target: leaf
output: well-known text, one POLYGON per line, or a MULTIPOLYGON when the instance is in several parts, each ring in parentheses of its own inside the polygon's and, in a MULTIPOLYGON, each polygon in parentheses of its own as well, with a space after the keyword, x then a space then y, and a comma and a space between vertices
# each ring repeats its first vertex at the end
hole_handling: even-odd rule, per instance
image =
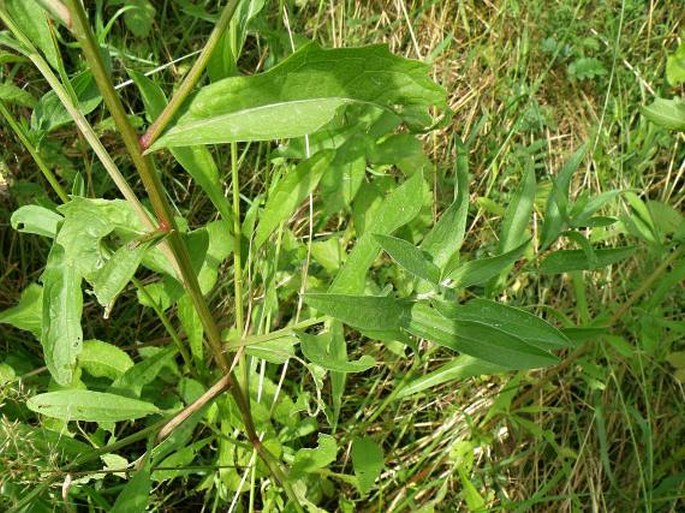
POLYGON ((37 100, 30 93, 16 86, 10 82, 0 84, 0 101, 6 102, 28 107, 35 107, 37 100))
POLYGON ((131 280, 142 261, 145 254, 150 244, 142 243, 131 247, 131 244, 127 244, 116 250, 92 279, 93 290, 98 301, 101 305, 105 307, 105 317, 107 318, 116 298, 131 280))
POLYGON ((448 363, 431 372, 420 377, 412 381, 400 390, 396 397, 398 399, 402 399, 448 382, 465 379, 474 376, 487 374, 488 375, 501 373, 507 370, 501 366, 464 354, 456 357, 448 363))
POLYGON ((469 206, 468 179, 468 152, 460 140, 457 145, 456 172, 456 189, 454 201, 441 216, 422 242, 420 248, 433 257, 433 263, 443 270, 450 259, 458 253, 463 243, 469 206))
POLYGON ((423 252, 407 241, 386 235, 377 234, 373 234, 375 239, 383 249, 398 265, 417 277, 427 281, 435 285, 439 285, 441 272, 439 268, 429 260, 423 252))
POLYGON ((332 346, 333 338, 331 331, 316 335, 311 335, 304 333, 299 333, 298 336, 303 355, 311 362, 327 370, 344 373, 349 373, 362 372, 371 368, 375 365, 375 361, 373 357, 369 355, 363 355, 359 360, 353 361, 348 361, 347 358, 340 359, 332 346))
POLYGON ((14 212, 11 217, 11 225, 13 229, 23 233, 29 233, 54 238, 56 234, 59 223, 63 220, 63 216, 47 208, 36 205, 27 205, 21 207, 14 212))
POLYGON ((318 434, 318 447, 299 449, 295 454, 289 475, 290 479, 297 479, 303 477, 305 474, 314 472, 327 466, 336 459, 337 447, 334 437, 324 434, 318 434))
POLYGON ((425 129, 434 123, 428 112, 429 107, 446 108, 446 92, 428 78, 428 68, 425 64, 395 56, 384 46, 342 49, 323 49, 313 43, 303 47, 280 64, 262 74, 227 78, 204 87, 189 103, 187 110, 169 130, 151 146, 153 150, 168 147, 264 140, 298 137, 314 132, 330 121, 341 106, 353 103, 370 103, 380 108, 393 112, 404 120, 411 129, 425 129))
POLYGON ((539 317, 524 310, 493 301, 478 298, 461 305, 455 305, 449 304, 449 310, 440 310, 450 318, 480 322, 486 322, 508 334, 522 338, 527 343, 544 350, 553 350, 567 348, 574 344, 559 330, 539 317))
POLYGON ((521 247, 524 243, 527 245, 527 238, 526 231, 531 219, 534 204, 536 188, 535 171, 532 159, 528 159, 523 178, 506 209, 504 216, 499 244, 499 253, 503 254, 521 247))
MULTIPOLYGON (((48 91, 38 102, 31 116, 31 129, 37 132, 47 133, 72 122, 72 118, 54 91, 48 91)), ((83 115, 87 115, 98 107, 103 100, 91 72, 86 70, 73 77, 70 81, 78 102, 79 109, 83 115)))
POLYGON ((668 56, 666 68, 666 76, 668 81, 672 86, 676 86, 684 82, 685 82, 685 43, 681 43, 673 54, 668 56))
POLYGON ((685 101, 679 98, 670 99, 656 98, 650 105, 641 107, 641 113, 645 118, 658 126, 669 129, 680 131, 685 131, 685 101))
POLYGON ((464 263, 459 265, 453 270, 447 268, 445 271, 445 278, 452 280, 452 286, 455 288, 466 288, 475 285, 480 285, 486 283, 492 278, 498 275, 520 259, 529 245, 530 239, 516 248, 503 254, 493 257, 482 258, 464 263))
POLYGON ((323 313, 331 316, 350 326, 361 330, 378 331, 400 331, 404 324, 404 320, 411 310, 411 303, 390 297, 360 296, 336 294, 323 294, 311 293, 305 295, 305 302, 310 306, 323 313))
POLYGON ((202 323, 188 294, 184 294, 178 301, 177 306, 177 315, 185 333, 193 358, 198 365, 202 365, 204 361, 203 348, 203 341, 204 329, 202 323))
POLYGON ((591 262, 586 252, 582 250, 562 250, 551 253, 540 265, 539 270, 543 273, 554 274, 575 271, 599 269, 611 265, 627 258, 633 254, 637 249, 634 245, 616 248, 600 249, 594 249, 594 262, 591 262))
POLYGON ((372 439, 368 437, 355 437, 352 442, 351 455, 354 472, 357 477, 357 485, 361 495, 365 496, 370 491, 385 465, 383 452, 380 446, 372 439))
POLYGON ((58 69, 60 59, 58 50, 54 41, 45 11, 40 6, 36 0, 4 0, 4 5, 11 17, 17 24, 21 30, 35 46, 41 50, 50 64, 54 69, 58 69))
POLYGON ((269 195, 265 207, 258 224, 254 239, 255 250, 259 248, 278 227, 285 220, 293 214, 297 207, 305 198, 308 194, 314 190, 334 155, 333 151, 322 151, 298 165, 283 178, 269 195))
POLYGON ((82 339, 81 318, 83 299, 81 288, 82 277, 74 265, 67 261, 63 247, 55 242, 49 254, 45 269, 41 278, 43 285, 42 320, 42 330, 40 339, 46 364, 54 380, 60 385, 67 386, 71 384, 75 361, 82 348, 82 339))
POLYGON ((369 221, 369 226, 357 241, 354 248, 348 256, 344 265, 338 273, 329 290, 336 293, 357 293, 363 291, 367 271, 379 253, 380 247, 374 238, 372 234, 388 235, 409 222, 417 216, 422 207, 422 201, 417 201, 422 195, 424 182, 421 173, 416 173, 384 198, 381 204, 369 221))
POLYGON ((119 0, 115 3, 124 3, 126 6, 126 10, 123 16, 127 28, 138 38, 143 38, 149 35, 154 20, 155 12, 154 6, 147 0, 119 0))
POLYGON ((123 375, 129 368, 133 367, 134 363, 127 353, 112 344, 97 340, 88 340, 84 341, 82 350, 78 357, 79 366, 90 374, 95 377, 104 377, 115 380, 123 375))
POLYGON ((30 398, 26 404, 31 411, 50 417, 68 421, 113 422, 128 420, 132 420, 160 412, 156 406, 147 402, 108 393, 77 389, 70 389, 36 395, 30 398))
POLYGON ((151 487, 150 466, 147 462, 141 469, 139 469, 122 490, 111 509, 109 513, 144 513, 150 496, 151 487))
POLYGON ((23 290, 18 304, 1 312, 0 313, 0 323, 9 324, 19 329, 29 331, 34 334, 39 339, 41 335, 42 317, 42 300, 43 290, 40 285, 33 283, 23 290))
POLYGON ((446 317, 424 302, 416 302, 411 309, 411 317, 405 329, 414 336, 427 339, 437 344, 513 370, 545 367, 555 363, 559 360, 551 354, 527 343, 517 336, 506 332, 497 323, 486 320, 471 320, 446 317))
POLYGON ((555 241, 564 228, 568 214, 567 209, 570 183, 572 176, 580 165, 588 148, 587 142, 574 152, 574 153, 565 164, 557 177, 553 181, 553 188, 548 198, 540 237, 541 241, 540 251, 545 249, 555 241))
MULTIPOLYGON (((226 221, 232 221, 232 211, 228 200, 225 196, 216 164, 209 150, 203 146, 179 148, 172 149, 171 153, 177 161, 191 176, 207 195, 212 203, 226 221)), ((141 73, 130 70, 129 75, 139 89, 148 119, 153 122, 161 113, 167 104, 166 96, 158 84, 141 73)))
POLYGON ((172 361, 178 351, 175 346, 170 346, 160 350, 153 355, 137 363, 132 367, 128 368, 125 373, 116 379, 112 384, 110 389, 117 392, 130 392, 136 396, 140 396, 143 387, 153 381, 158 375, 162 368, 172 361))

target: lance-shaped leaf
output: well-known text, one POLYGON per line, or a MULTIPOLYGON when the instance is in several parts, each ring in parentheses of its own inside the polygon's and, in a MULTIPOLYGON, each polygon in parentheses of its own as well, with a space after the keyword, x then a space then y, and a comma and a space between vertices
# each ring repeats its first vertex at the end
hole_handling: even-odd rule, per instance
POLYGON ((380 108, 394 112, 412 129, 426 129, 435 122, 428 112, 431 106, 446 109, 446 92, 429 79, 427 65, 391 54, 385 46, 342 49, 324 49, 313 43, 305 46, 277 66, 263 74, 228 78, 202 88, 190 102, 186 111, 178 120, 150 149, 157 149, 167 147, 263 140, 298 137, 314 132, 332 119, 339 107, 355 103, 372 104, 380 108))
POLYGON ((57 418, 66 421, 112 422, 137 419, 160 411, 155 405, 148 402, 112 394, 78 389, 72 390, 63 390, 36 395, 27 401, 27 407, 33 411, 49 417, 57 418))
POLYGON ((334 155, 333 151, 324 150, 316 154, 311 158, 301 163, 286 175, 275 187, 269 195, 264 211, 261 216, 254 239, 255 248, 259 248, 278 227, 280 223, 288 219, 308 194, 314 190, 334 155))
POLYGON ((434 264, 430 260, 426 254, 409 242, 395 237, 375 233, 374 237, 384 250, 398 265, 414 275, 435 285, 438 285, 440 278, 440 269, 434 264))
POLYGON ((305 296, 305 302, 317 310, 338 319, 349 326, 362 330, 375 331, 400 331, 404 325, 405 321, 411 310, 411 303, 390 297, 364 296, 359 296, 339 294, 326 294, 310 293, 305 296))
POLYGON ((524 310, 489 300, 477 298, 464 304, 444 303, 436 303, 436 307, 445 317, 466 321, 472 321, 488 323, 500 330, 523 339, 528 343, 545 350, 555 350, 569 347, 573 345, 567 336, 541 318, 524 310))
POLYGON ((448 268, 445 273, 445 277, 452 280, 452 286, 456 288, 464 288, 485 283, 492 278, 496 276, 518 260, 524 253, 530 241, 527 241, 518 247, 501 255, 474 260, 459 265, 453 270, 448 268))
POLYGON ((354 248, 336 277, 330 288, 330 292, 343 293, 357 293, 363 291, 367 271, 377 256, 380 248, 372 234, 378 234, 385 235, 390 234, 416 217, 421 210, 424 184, 421 173, 416 173, 388 195, 376 211, 363 235, 358 239, 354 248))
POLYGON ((554 274, 575 271, 599 269, 618 262, 627 258, 633 254, 637 248, 634 246, 626 246, 626 247, 599 249, 594 250, 594 258, 590 259, 587 253, 582 250, 562 250, 551 253, 540 265, 539 272, 554 274))
POLYGON ((641 112, 644 117, 658 126, 674 130, 685 131, 685 101, 679 98, 669 99, 657 98, 649 105, 641 108, 641 112))
POLYGON ((100 269, 92 280, 93 290, 99 303, 106 308, 106 317, 111 309, 116 298, 130 281, 141 263, 149 244, 143 243, 137 245, 127 244, 119 248, 107 261, 104 266, 100 269))
POLYGON ((42 276, 43 288, 42 325, 41 342, 47 367, 55 381, 61 385, 70 385, 73 375, 73 366, 82 347, 82 339, 81 318, 83 299, 81 288, 82 277, 75 265, 66 258, 64 248, 58 244, 54 244, 49 254, 46 266, 42 276))
POLYGON ((415 336, 429 340, 437 344, 481 359, 509 369, 525 369, 549 366, 557 362, 557 358, 551 354, 502 329, 502 323, 494 322, 488 319, 474 320, 446 317, 425 302, 416 302, 411 309, 411 318, 406 326, 407 331, 415 336))

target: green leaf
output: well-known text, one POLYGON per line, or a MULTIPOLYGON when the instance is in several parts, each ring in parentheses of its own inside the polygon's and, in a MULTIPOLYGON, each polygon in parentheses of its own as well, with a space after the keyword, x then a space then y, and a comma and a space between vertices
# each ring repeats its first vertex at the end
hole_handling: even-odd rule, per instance
POLYGON ((284 221, 293 214, 297 207, 316 186, 326 170, 334 155, 333 151, 322 151, 298 165, 283 178, 269 195, 263 212, 260 218, 254 239, 254 245, 257 250, 279 226, 284 221))
POLYGON ((41 278, 43 284, 42 321, 41 344, 43 348, 45 362, 54 380, 59 384, 65 386, 70 385, 73 377, 73 366, 82 348, 82 339, 81 318, 83 299, 81 288, 82 277, 75 265, 67 260, 63 247, 55 242, 50 251, 45 269, 41 278))
POLYGON ((136 37, 141 38, 148 36, 152 27, 155 15, 155 7, 147 0, 117 0, 112 4, 125 4, 126 10, 123 16, 126 26, 136 37))
POLYGON ((19 302, 16 306, 12 307, 0 312, 0 323, 9 324, 19 329, 29 331, 34 334, 37 338, 41 337, 43 290, 39 284, 31 283, 22 293, 19 302))
POLYGON ((670 99, 656 98, 650 105, 641 107, 641 112, 645 118, 658 126, 669 129, 680 131, 685 131, 685 101, 679 98, 670 99))
POLYGON ((551 253, 541 264, 539 268, 540 272, 551 274, 555 274, 574 271, 599 269, 611 265, 627 258, 633 254, 637 249, 634 245, 616 248, 600 249, 594 249, 594 258, 592 262, 584 250, 562 250, 551 253))
POLYGON ((150 464, 145 464, 141 469, 136 472, 120 493, 110 511, 110 513, 143 513, 150 498, 151 485, 150 468, 150 464))
POLYGON ((400 300, 390 297, 360 296, 337 294, 322 294, 310 293, 305 296, 305 302, 310 306, 323 313, 331 316, 350 326, 361 330, 378 331, 400 331, 405 324, 405 319, 411 311, 411 302, 400 300))
POLYGON ((479 320, 446 317, 424 302, 416 302, 411 309, 411 317, 406 327, 407 331, 415 336, 429 340, 437 344, 501 366, 507 369, 524 369, 544 367, 555 364, 558 360, 555 356, 528 343, 517 336, 502 330, 502 323, 492 321, 487 319, 479 320))
POLYGON ((318 447, 299 449, 295 454, 289 477, 292 479, 297 479, 304 476, 305 474, 314 472, 327 466, 336 459, 337 447, 334 437, 324 434, 318 434, 318 447))
POLYGON ((435 285, 439 285, 440 279, 440 269, 428 259, 426 254, 407 241, 387 235, 373 234, 375 239, 383 249, 398 265, 417 277, 425 280, 435 285))
POLYGON ((10 82, 0 84, 0 101, 6 102, 28 107, 33 107, 36 105, 37 101, 30 93, 16 86, 10 82))
POLYGON ((667 57, 666 74, 668 81, 673 87, 685 82, 685 43, 681 43, 675 52, 667 57))
POLYGON ((153 355, 142 360, 126 370, 124 374, 117 378, 111 385, 111 390, 124 393, 129 392, 136 396, 140 396, 143 387, 153 381, 158 375, 162 368, 172 361, 179 350, 174 346, 169 346, 160 350, 153 355))
POLYGON ((298 334, 303 355, 311 362, 327 370, 336 372, 349 373, 362 372, 371 368, 375 365, 375 361, 371 355, 363 355, 359 360, 353 361, 348 361, 347 358, 340 359, 336 353, 336 348, 331 345, 334 343, 331 331, 317 335, 311 335, 304 333, 298 334))
POLYGON ((363 292, 367 271, 379 253, 380 247, 374 238, 372 234, 388 235, 409 222, 417 216, 422 207, 423 188, 424 184, 421 173, 416 173, 388 195, 374 213, 365 232, 357 241, 353 250, 348 256, 344 265, 338 273, 330 288, 330 292, 341 293, 358 293, 363 292))
POLYGON ((355 437, 352 442, 351 455, 354 472, 357 477, 357 484, 360 494, 364 496, 370 491, 385 465, 383 452, 380 446, 372 439, 368 437, 359 438, 355 437))
POLYGON ((201 366, 204 362, 203 347, 203 341, 204 329, 199 316, 188 294, 184 294, 179 300, 177 304, 177 316, 186 335, 193 358, 197 364, 201 366))
POLYGON ((433 263, 444 270, 448 262, 460 251, 464 238, 469 205, 468 182, 468 153, 462 142, 458 140, 456 164, 456 189, 454 201, 441 216, 422 242, 420 248, 433 257, 433 263))
POLYGON ((103 266, 91 280, 96 298, 101 305, 105 307, 105 318, 107 318, 116 298, 131 280, 142 261, 145 254, 148 249, 149 244, 144 243, 135 245, 127 244, 116 250, 103 266))
POLYGON ((541 241, 541 245, 540 250, 544 250, 555 241, 564 228, 568 217, 568 203, 570 182, 573 175, 580 165, 588 148, 587 142, 574 152, 574 153, 565 164, 559 174, 553 181, 552 191, 548 198, 540 237, 541 241))
POLYGON ((528 159, 523 178, 512 199, 506 209, 504 216, 499 244, 499 253, 504 254, 508 252, 520 248, 523 244, 527 245, 527 236, 526 232, 531 219, 534 204, 536 188, 535 171, 532 159, 528 159))
MULTIPOLYGON (((33 131, 47 133, 74 121, 54 91, 48 91, 38 102, 31 116, 31 127, 33 131)), ((77 98, 79 109, 83 115, 87 115, 98 107, 102 100, 99 90, 91 72, 87 70, 76 75, 70 81, 77 98)))
POLYGON ((4 0, 4 5, 11 17, 17 24, 21 30, 35 46, 41 50, 50 64, 54 69, 58 69, 60 59, 58 50, 51 31, 46 13, 36 0, 4 0))
POLYGON ((84 341, 82 350, 78 357, 79 366, 90 374, 95 377, 104 377, 115 380, 123 375, 129 368, 133 367, 134 363, 127 353, 112 344, 97 340, 88 340, 84 341))
POLYGON ((147 402, 107 393, 76 389, 51 392, 37 395, 29 399, 26 404, 29 409, 37 413, 50 417, 68 421, 113 422, 127 420, 132 420, 160 412, 156 406, 147 402))
POLYGON ((11 225, 13 229, 23 233, 29 233, 54 238, 59 224, 64 219, 61 215, 47 208, 36 205, 27 205, 21 207, 14 212, 11 217, 11 225))
POLYGON ((451 381, 462 380, 473 376, 498 374, 506 370, 504 367, 464 354, 457 356, 451 361, 435 370, 412 381, 400 390, 396 397, 400 399, 419 393, 423 391, 451 381))
POLYGON ((426 129, 434 122, 427 109, 432 106, 446 109, 446 92, 428 78, 428 68, 425 64, 395 56, 384 46, 342 49, 323 49, 311 42, 277 66, 262 74, 228 78, 202 88, 189 104, 187 110, 178 120, 150 149, 157 149, 167 147, 276 139, 298 137, 314 132, 330 121, 341 106, 353 103, 370 103, 380 108, 391 111, 403 119, 411 129, 426 129))
POLYGON ((445 315, 450 318, 467 321, 483 322, 488 323, 506 333, 524 339, 526 343, 533 345, 544 350, 553 350, 567 348, 574 344, 561 332, 553 326, 537 316, 523 310, 493 301, 478 298, 461 305, 441 303, 442 306, 449 305, 447 310, 438 308, 445 315))
POLYGON ((445 278, 452 280, 452 286, 455 288, 466 288, 475 285, 480 285, 486 283, 492 278, 498 275, 517 261, 524 253, 530 242, 530 239, 516 248, 501 255, 479 259, 460 264, 453 271, 448 267, 445 271, 445 278))

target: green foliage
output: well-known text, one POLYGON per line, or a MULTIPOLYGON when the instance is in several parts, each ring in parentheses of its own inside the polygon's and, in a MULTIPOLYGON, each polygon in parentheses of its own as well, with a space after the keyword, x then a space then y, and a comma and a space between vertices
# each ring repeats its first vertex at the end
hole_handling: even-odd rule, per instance
MULTIPOLYGON (((621 55, 647 55, 621 48, 633 26, 607 17, 605 35, 574 5, 561 2, 553 16, 538 4, 511 3, 486 18, 491 5, 411 4, 394 20, 374 6, 301 2, 240 1, 230 22, 231 1, 218 16, 208 3, 109 0, 88 6, 86 15, 95 32, 61 16, 62 2, 4 0, 0 12, 6 31, 0 34, 0 98, 4 117, 28 154, 8 136, 0 188, 10 199, 0 212, 13 228, 4 239, 0 324, 5 351, 0 359, 0 466, 0 509, 132 511, 194 508, 276 512, 486 510, 526 511, 548 501, 553 509, 581 510, 588 493, 610 509, 657 508, 675 501, 683 485, 675 471, 680 453, 657 441, 657 433, 676 432, 679 409, 663 397, 683 375, 681 307, 685 232, 679 187, 680 142, 658 126, 681 131, 681 99, 657 99, 641 112, 650 123, 635 122, 637 87, 661 79, 646 66, 623 68, 621 55), (188 54, 219 19, 223 23, 200 55, 201 77, 170 55, 188 54), (35 177, 29 158, 72 193, 57 206, 35 177), (134 129, 146 123, 161 127, 138 140, 134 129), (379 33, 362 34, 366 13, 379 33), (392 40, 393 51, 382 45, 361 46, 372 40, 392 40), (569 116, 582 104, 592 115, 569 116), (331 41, 327 48, 302 36, 331 41)), ((682 44, 665 64, 669 85, 681 83, 682 44)), ((620 16, 639 16, 639 9, 627 1, 620 16)))

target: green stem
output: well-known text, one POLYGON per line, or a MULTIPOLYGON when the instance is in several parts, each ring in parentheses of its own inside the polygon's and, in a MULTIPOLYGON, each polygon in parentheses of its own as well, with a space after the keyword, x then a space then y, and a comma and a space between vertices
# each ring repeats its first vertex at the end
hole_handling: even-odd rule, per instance
POLYGON ((51 186, 62 202, 65 203, 69 201, 69 197, 53 173, 48 167, 42 158, 28 138, 22 128, 12 115, 0 99, 0 112, 23 145, 28 151, 51 186))
POLYGON ((224 8, 200 55, 165 108, 140 139, 140 144, 143 149, 147 149, 153 144, 175 115, 183 102, 198 82, 212 53, 229 24, 240 0, 230 0, 224 8))
POLYGON ((237 384, 223 350, 219 329, 202 294, 196 275, 192 267, 188 250, 177 228, 171 207, 167 200, 163 186, 149 156, 144 156, 135 130, 129 122, 122 104, 106 71, 99 49, 87 20, 86 14, 79 0, 68 0, 72 21, 72 32, 79 43, 106 105, 112 116, 146 190, 159 224, 159 229, 169 232, 168 239, 171 250, 180 270, 182 282, 198 314, 207 334, 207 340, 216 361, 227 380, 227 385, 241 413, 248 438, 272 473, 285 489, 289 496, 289 485, 277 459, 263 446, 257 434, 250 411, 248 394, 237 384))
POLYGON ((98 87, 120 133, 125 146, 141 179, 157 219, 160 229, 169 232, 168 241, 174 259, 180 272, 180 277, 202 322, 207 334, 207 340, 214 357, 223 373, 229 372, 229 364, 222 350, 220 333, 202 293, 190 260, 189 253, 176 225, 171 206, 167 200, 161 180, 153 165, 150 157, 143 155, 135 130, 129 122, 124 108, 106 71, 99 48, 87 20, 85 12, 79 0, 68 0, 72 21, 72 32, 79 43, 98 87))

